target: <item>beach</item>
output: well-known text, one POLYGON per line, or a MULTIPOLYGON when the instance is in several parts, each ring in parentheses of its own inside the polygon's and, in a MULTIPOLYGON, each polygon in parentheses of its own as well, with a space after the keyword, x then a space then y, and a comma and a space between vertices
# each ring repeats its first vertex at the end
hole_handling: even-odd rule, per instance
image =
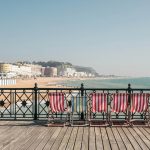
MULTIPOLYGON (((14 85, 1 85, 0 88, 32 88, 36 85, 34 84, 37 83, 38 87, 43 88, 51 88, 60 87, 64 87, 63 84, 63 82, 69 81, 82 80, 83 80, 83 78, 82 79, 76 78, 59 77, 38 77, 36 78, 28 78, 16 79, 16 84, 14 85)), ((87 78, 84 78, 85 81, 86 79, 87 81, 87 78)))

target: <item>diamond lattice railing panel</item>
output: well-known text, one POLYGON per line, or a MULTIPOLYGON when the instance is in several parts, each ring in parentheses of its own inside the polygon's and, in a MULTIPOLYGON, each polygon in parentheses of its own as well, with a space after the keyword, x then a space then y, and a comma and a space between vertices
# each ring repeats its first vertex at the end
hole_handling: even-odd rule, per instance
POLYGON ((16 108, 16 115, 23 115, 23 117, 30 116, 28 115, 33 115, 33 92, 28 91, 24 91, 22 92, 20 91, 15 93, 15 97, 16 103, 15 101, 16 106, 15 104, 16 108))
POLYGON ((10 92, 0 91, 0 113, 3 114, 10 114, 11 100, 11 98, 10 94, 11 96, 10 92))

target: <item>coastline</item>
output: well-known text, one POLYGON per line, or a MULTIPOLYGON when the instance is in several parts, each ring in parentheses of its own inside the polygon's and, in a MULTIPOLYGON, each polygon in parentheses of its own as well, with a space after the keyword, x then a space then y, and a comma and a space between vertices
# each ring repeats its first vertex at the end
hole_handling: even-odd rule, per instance
POLYGON ((67 81, 81 81, 81 83, 88 80, 90 81, 91 80, 107 80, 124 79, 132 79, 132 77, 103 77, 87 78, 77 78, 71 77, 73 78, 63 77, 37 77, 36 79, 32 78, 18 79, 16 79, 16 84, 14 85, 1 85, 0 88, 32 88, 36 85, 34 84, 37 83, 37 86, 40 88, 54 88, 67 87, 69 86, 64 83, 67 81))
MULTIPOLYGON (((45 88, 49 88, 64 87, 62 83, 65 81, 69 81, 69 80, 71 81, 82 80, 80 81, 85 80, 89 80, 92 78, 88 79, 90 78, 75 78, 59 77, 37 77, 36 79, 32 78, 26 79, 16 79, 16 84, 14 85, 4 85, 0 86, 0 88, 32 88, 36 85, 34 84, 37 83, 38 87, 45 88)), ((92 79, 94 79, 93 77, 92 79)))

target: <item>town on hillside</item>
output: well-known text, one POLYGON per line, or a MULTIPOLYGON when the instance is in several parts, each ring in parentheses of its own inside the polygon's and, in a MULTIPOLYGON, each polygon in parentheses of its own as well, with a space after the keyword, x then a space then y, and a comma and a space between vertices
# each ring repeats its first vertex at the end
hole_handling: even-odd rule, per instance
POLYGON ((40 61, 40 63, 36 62, 32 63, 20 62, 16 62, 18 63, 0 63, 0 75, 1 79, 6 78, 28 78, 35 77, 33 78, 40 77, 65 77, 86 78, 92 78, 96 76, 97 74, 93 69, 86 67, 73 66, 72 64, 68 63, 66 63, 50 62, 42 64, 40 61))

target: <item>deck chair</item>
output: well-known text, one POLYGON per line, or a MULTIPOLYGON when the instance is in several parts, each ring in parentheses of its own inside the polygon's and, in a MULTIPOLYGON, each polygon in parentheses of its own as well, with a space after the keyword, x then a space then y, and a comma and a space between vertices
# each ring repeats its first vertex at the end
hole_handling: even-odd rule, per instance
POLYGON ((136 121, 143 121, 145 124, 147 121, 149 127, 150 121, 150 116, 149 103, 150 95, 147 93, 134 93, 132 94, 131 95, 131 107, 130 111, 132 119, 130 117, 130 122, 133 126, 133 122, 136 121), (140 114, 141 118, 134 118, 134 114, 136 113, 140 114))
POLYGON ((62 115, 60 114, 66 113, 66 117, 65 120, 66 122, 67 116, 67 102, 66 104, 64 93, 52 92, 53 93, 49 93, 49 101, 50 103, 48 113, 48 126, 65 126, 65 122, 63 121, 60 116, 62 115))
POLYGON ((108 125, 108 94, 104 93, 93 93, 91 94, 90 95, 91 99, 91 103, 90 118, 89 117, 90 126, 104 126, 108 125), (105 124, 101 124, 104 122, 105 122, 105 124))
POLYGON ((86 126, 88 125, 87 120, 87 100, 86 96, 72 96, 71 101, 71 126, 86 126))
POLYGON ((128 122, 128 94, 126 93, 114 93, 113 95, 112 93, 111 99, 112 97, 111 106, 111 110, 109 114, 110 115, 109 119, 110 117, 110 122, 112 126, 113 124, 113 123, 117 122, 118 125, 122 125, 120 124, 124 123, 122 124, 127 123, 127 125, 129 125, 128 122), (115 119, 113 118, 112 120, 112 112, 114 117, 115 115, 115 119), (125 116, 124 118, 122 117, 125 116))

